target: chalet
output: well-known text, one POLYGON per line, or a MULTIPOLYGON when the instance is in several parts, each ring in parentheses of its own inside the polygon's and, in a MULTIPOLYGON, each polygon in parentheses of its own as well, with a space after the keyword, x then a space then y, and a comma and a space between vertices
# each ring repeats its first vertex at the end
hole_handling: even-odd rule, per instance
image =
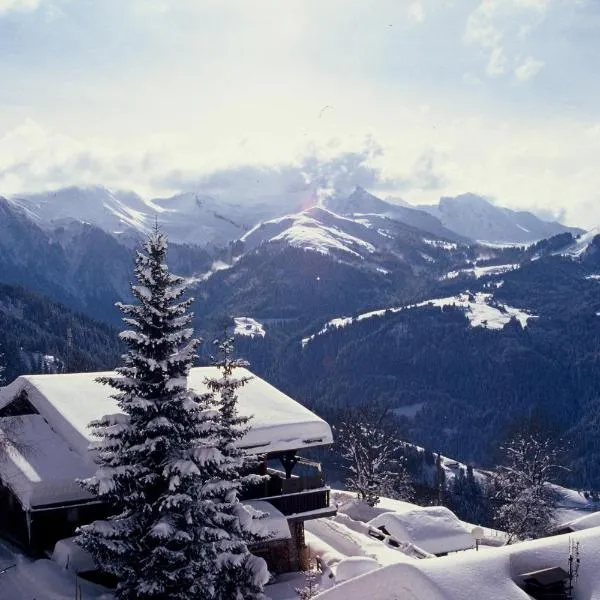
MULTIPOLYGON (((87 424, 103 416, 120 412, 110 387, 97 383, 96 378, 114 373, 84 373, 74 374, 21 376, 0 391, 0 431, 10 429, 18 444, 0 462, 0 532, 36 555, 48 554, 58 540, 72 536, 79 525, 107 516, 110 508, 81 488, 75 480, 91 476, 96 469, 88 446, 93 439, 87 424)), ((301 452, 331 444, 333 440, 329 425, 306 408, 249 371, 240 368, 240 375, 253 377, 238 393, 240 414, 252 417, 250 429, 238 446, 260 457, 259 473, 267 476, 262 484, 246 491, 242 500, 252 509, 268 512, 269 531, 273 533, 270 541, 252 549, 255 554, 264 557, 273 572, 296 571, 303 563, 304 521, 335 514, 329 500, 329 489, 325 484, 319 463, 305 456, 301 452)), ((218 375, 215 367, 192 368, 187 385, 199 393, 206 392, 205 378, 218 375)))

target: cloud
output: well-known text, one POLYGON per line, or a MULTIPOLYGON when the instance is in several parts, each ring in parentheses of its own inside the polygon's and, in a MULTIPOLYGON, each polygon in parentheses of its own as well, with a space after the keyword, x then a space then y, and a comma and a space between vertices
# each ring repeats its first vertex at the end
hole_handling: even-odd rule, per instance
POLYGON ((40 3, 40 0, 0 0, 0 15, 13 11, 31 12, 37 9, 40 3))
POLYGON ((415 0, 410 3, 407 10, 408 14, 410 20, 416 23, 422 23, 425 19, 425 10, 423 5, 420 0, 415 0))
POLYGON ((432 149, 428 149, 421 154, 417 159, 415 163, 410 178, 404 186, 410 188, 416 188, 424 190, 441 190, 447 182, 445 177, 439 168, 439 162, 445 158, 438 152, 432 149))
POLYGON ((504 49, 500 46, 493 49, 486 67, 486 73, 491 76, 495 76, 502 75, 506 70, 508 61, 504 52, 504 49))
POLYGON ((515 70, 515 75, 518 80, 523 82, 531 79, 535 77, 545 65, 544 61, 537 60, 530 56, 529 55, 515 70))
MULTIPOLYGON (((494 77, 505 74, 508 69, 509 58, 525 41, 544 18, 551 0, 482 0, 472 12, 468 15, 462 40, 468 45, 479 47, 483 54, 487 59, 486 72, 490 77, 494 77)), ((544 64, 542 63, 534 73, 532 64, 523 71, 526 78, 534 76, 544 64)), ((522 80, 518 73, 517 77, 522 80)))

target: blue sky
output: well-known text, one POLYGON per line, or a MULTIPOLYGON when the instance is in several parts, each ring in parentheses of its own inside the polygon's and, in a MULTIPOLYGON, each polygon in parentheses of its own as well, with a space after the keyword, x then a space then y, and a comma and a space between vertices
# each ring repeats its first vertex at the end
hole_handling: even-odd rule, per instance
POLYGON ((598 66, 600 62, 600 3, 590 0, 381 0, 375 3, 323 0, 0 0, 0 194, 8 195, 75 184, 95 184, 131 188, 145 195, 164 194, 218 180, 237 195, 247 179, 273 189, 296 181, 299 173, 319 186, 344 191, 358 183, 379 194, 421 203, 468 191, 485 195, 506 206, 547 212, 589 228, 600 221, 600 131, 598 66))

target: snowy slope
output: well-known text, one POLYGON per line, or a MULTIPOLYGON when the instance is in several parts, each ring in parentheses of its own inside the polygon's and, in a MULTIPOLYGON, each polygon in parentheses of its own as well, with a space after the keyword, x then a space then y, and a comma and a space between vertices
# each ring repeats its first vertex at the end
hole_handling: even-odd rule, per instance
POLYGON ((247 250, 251 250, 266 242, 283 242, 292 246, 325 254, 339 252, 359 257, 365 253, 373 253, 377 247, 386 244, 385 236, 356 221, 338 215, 326 209, 318 207, 313 207, 300 213, 283 217, 262 223, 252 229, 241 238, 247 250))
POLYGON ((573 258, 579 258, 585 254, 590 248, 596 237, 600 235, 600 225, 579 236, 572 245, 560 252, 561 255, 573 258))
POLYGON ((440 309, 447 307, 456 307, 464 310, 465 315, 468 319, 471 327, 482 327, 490 329, 501 329, 515 317, 525 328, 530 320, 537 317, 526 311, 496 302, 492 294, 480 292, 473 294, 468 291, 455 296, 437 299, 433 299, 406 306, 385 308, 363 313, 355 317, 339 317, 329 321, 316 333, 302 340, 302 346, 306 345, 316 337, 329 331, 371 318, 384 316, 388 312, 393 313, 428 306, 436 307, 440 309))
POLYGON ((463 194, 455 197, 442 197, 437 205, 423 205, 418 207, 440 220, 445 227, 471 239, 490 242, 511 243, 522 243, 534 241, 553 236, 560 233, 571 232, 576 236, 583 231, 579 229, 570 228, 556 222, 546 222, 531 213, 522 211, 514 211, 494 205, 482 197, 472 194, 463 194))
POLYGON ((71 221, 79 221, 93 224, 106 231, 119 232, 130 229, 145 233, 153 223, 151 216, 153 212, 152 205, 133 192, 112 191, 104 187, 97 186, 88 188, 74 187, 64 188, 56 191, 9 198, 10 203, 20 208, 39 226, 44 229, 51 229, 71 221))

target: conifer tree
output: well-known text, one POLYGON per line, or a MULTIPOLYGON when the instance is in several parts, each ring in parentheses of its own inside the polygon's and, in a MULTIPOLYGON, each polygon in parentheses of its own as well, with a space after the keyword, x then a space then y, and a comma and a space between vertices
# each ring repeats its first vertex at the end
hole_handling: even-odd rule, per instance
POLYGON ((217 413, 211 409, 211 394, 198 396, 187 389, 187 378, 199 342, 189 326, 192 316, 188 309, 192 300, 180 300, 185 288, 182 278, 170 274, 166 264, 167 240, 157 229, 149 235, 142 252, 137 252, 135 271, 137 283, 131 287, 138 304, 118 304, 130 329, 119 335, 129 347, 117 376, 98 379, 116 390, 115 397, 123 414, 109 415, 91 424, 100 441, 95 443, 99 467, 94 477, 82 482, 84 487, 115 508, 115 516, 80 528, 79 543, 93 554, 101 569, 116 576, 119 582, 115 597, 119 600, 150 599, 170 600, 209 599, 213 596, 216 555, 215 539, 220 535, 207 518, 212 502, 204 491, 207 484, 205 466, 215 460, 214 436, 217 413))
POLYGON ((217 359, 213 361, 220 375, 205 380, 208 387, 214 394, 218 412, 215 443, 220 458, 211 464, 211 476, 212 523, 221 530, 215 545, 219 562, 215 585, 215 600, 257 600, 264 597, 262 591, 269 577, 264 560, 254 557, 248 549, 248 544, 266 539, 270 535, 260 522, 263 515, 250 511, 239 502, 239 495, 246 486, 262 482, 262 477, 250 474, 257 461, 238 447, 237 443, 248 431, 250 418, 239 414, 237 406, 237 390, 247 384, 250 378, 246 376, 236 376, 235 370, 247 366, 247 362, 233 357, 234 339, 227 336, 223 342, 216 342, 219 351, 217 359))

